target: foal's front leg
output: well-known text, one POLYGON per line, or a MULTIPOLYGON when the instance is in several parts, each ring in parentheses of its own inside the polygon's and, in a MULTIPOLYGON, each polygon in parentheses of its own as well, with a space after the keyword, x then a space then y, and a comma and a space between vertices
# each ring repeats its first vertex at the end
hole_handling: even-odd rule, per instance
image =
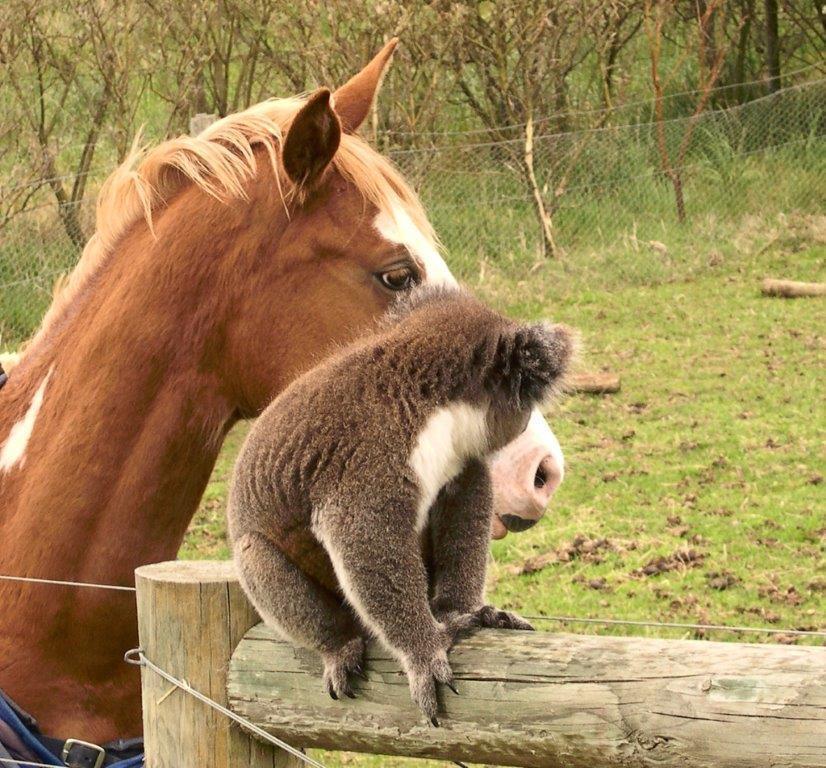
POLYGON ((493 496, 489 469, 483 460, 471 460, 457 477, 442 489, 430 513, 431 585, 431 603, 435 616, 442 617, 473 613, 475 626, 530 630, 534 628, 528 622, 515 614, 485 604, 485 583, 490 537, 493 496))
POLYGON ((342 509, 329 506, 316 519, 313 530, 329 554, 344 593, 361 620, 396 656, 408 676, 412 698, 435 726, 437 710, 436 683, 441 682, 455 690, 452 671, 447 659, 447 652, 453 643, 457 632, 471 624, 470 616, 454 615, 441 622, 433 616, 428 601, 428 583, 415 524, 416 502, 412 499, 396 500, 379 507, 342 509))

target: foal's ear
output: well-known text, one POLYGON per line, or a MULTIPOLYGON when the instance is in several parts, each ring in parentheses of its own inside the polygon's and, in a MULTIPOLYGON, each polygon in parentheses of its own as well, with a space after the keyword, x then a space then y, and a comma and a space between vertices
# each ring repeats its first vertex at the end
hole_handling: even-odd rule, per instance
POLYGON ((385 73, 389 67, 393 54, 398 42, 398 38, 392 38, 363 69, 334 92, 334 108, 340 118, 344 133, 354 133, 363 123, 371 108, 385 73))
POLYGON ((322 88, 312 94, 293 120, 288 130, 283 149, 283 165, 290 179, 298 186, 312 185, 319 179, 338 149, 341 137, 341 126, 338 118, 331 105, 331 94, 328 88, 322 88))

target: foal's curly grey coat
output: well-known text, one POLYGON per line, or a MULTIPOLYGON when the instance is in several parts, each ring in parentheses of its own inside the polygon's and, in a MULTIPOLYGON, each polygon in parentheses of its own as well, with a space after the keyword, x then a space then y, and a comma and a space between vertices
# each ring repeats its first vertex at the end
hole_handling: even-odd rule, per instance
POLYGON ((436 725, 436 682, 454 686, 447 655, 458 631, 473 625, 531 629, 522 618, 484 605, 484 587, 492 501, 486 457, 522 433, 532 408, 557 390, 572 355, 572 336, 563 326, 519 323, 506 319, 462 291, 430 288, 416 290, 391 311, 375 334, 347 348, 295 382, 266 409, 251 432, 238 459, 229 500, 230 534, 242 584, 264 620, 296 643, 315 649, 323 656, 325 685, 331 696, 353 695, 348 676, 362 673, 365 636, 374 634, 396 655, 408 675, 412 698, 436 725))

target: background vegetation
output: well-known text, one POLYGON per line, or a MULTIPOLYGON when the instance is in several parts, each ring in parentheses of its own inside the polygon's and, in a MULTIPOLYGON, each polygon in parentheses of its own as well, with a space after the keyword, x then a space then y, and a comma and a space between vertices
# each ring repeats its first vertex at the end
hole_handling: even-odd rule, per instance
POLYGON ((307 0, 232 0, 159 3, 154 0, 6 0, 0 10, 0 288, 4 289, 4 310, 0 315, 0 343, 15 344, 28 336, 47 303, 53 279, 71 265, 92 230, 94 193, 141 129, 147 142, 186 131, 194 113, 224 115, 267 97, 342 83, 394 33, 404 39, 365 133, 391 155, 423 193, 448 250, 463 257, 532 262, 538 256, 559 258, 599 244, 609 247, 632 232, 641 240, 658 240, 657 228, 713 210, 721 217, 743 216, 761 208, 766 154, 791 177, 803 176, 799 200, 823 180, 825 15, 819 4, 794 0, 599 0, 431 2, 392 0, 331 4, 307 0))
MULTIPOLYGON (((7 0, 0 9, 0 349, 28 337, 48 302, 53 279, 72 264, 92 228, 94 194, 141 126, 148 141, 186 131, 193 113, 226 114, 263 98, 342 83, 393 33, 403 41, 365 134, 403 169, 425 199, 452 268, 470 287, 501 310, 524 317, 551 316, 583 329, 587 368, 617 370, 624 379, 621 393, 608 397, 571 396, 550 415, 568 459, 568 476, 546 517, 534 530, 493 544, 492 598, 505 606, 530 614, 822 629, 826 610, 826 516, 824 512, 823 301, 761 299, 759 277, 826 280, 826 177, 824 57, 826 22, 819 4, 789 0, 674 0, 414 2, 329 3, 258 0, 159 3, 154 0, 7 0)), ((182 557, 227 557, 224 516, 226 484, 245 425, 231 433, 181 553, 182 557)), ((552 629, 709 637, 705 632, 544 623, 552 629)), ((327 765, 413 765, 413 761, 323 755, 327 765)))

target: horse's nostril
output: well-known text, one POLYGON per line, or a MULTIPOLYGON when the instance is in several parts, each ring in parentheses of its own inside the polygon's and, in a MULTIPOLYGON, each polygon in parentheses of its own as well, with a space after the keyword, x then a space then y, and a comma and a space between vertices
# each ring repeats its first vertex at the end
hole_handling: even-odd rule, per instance
POLYGON ((545 468, 544 464, 540 464, 535 473, 534 480, 534 487, 538 489, 543 488, 546 484, 548 479, 547 472, 545 468))

